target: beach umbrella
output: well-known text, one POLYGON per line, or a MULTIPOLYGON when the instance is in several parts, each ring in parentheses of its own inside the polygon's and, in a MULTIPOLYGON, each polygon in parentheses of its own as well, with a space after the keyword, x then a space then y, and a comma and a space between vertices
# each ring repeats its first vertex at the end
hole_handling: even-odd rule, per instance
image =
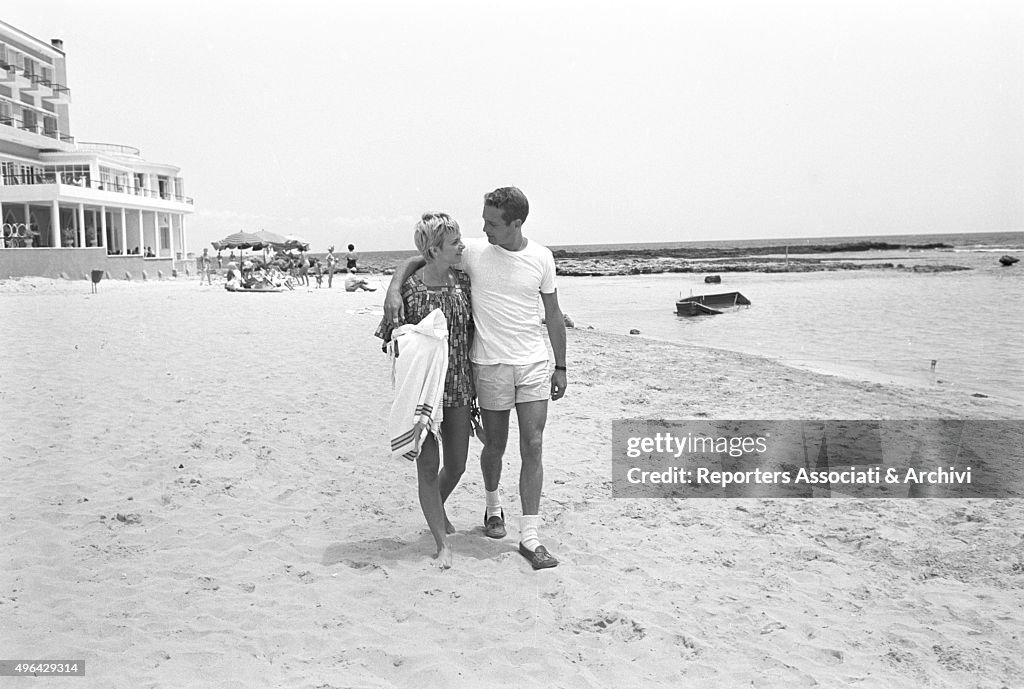
POLYGON ((261 230, 253 234, 267 245, 269 245, 275 248, 283 247, 287 247, 290 241, 286 236, 265 230, 261 230))
POLYGON ((214 248, 218 250, 227 249, 241 249, 252 248, 259 249, 263 247, 264 241, 254 233, 248 233, 241 231, 232 234, 219 241, 211 243, 214 248))
POLYGON ((220 251, 224 249, 239 249, 239 259, 241 260, 242 250, 249 248, 257 250, 262 249, 265 244, 256 234, 242 231, 232 234, 219 241, 210 243, 216 250, 220 251))
POLYGON ((263 242, 264 259, 266 259, 268 252, 271 248, 275 250, 281 250, 286 248, 288 244, 288 240, 282 235, 264 230, 260 230, 253 234, 263 242))
POLYGON ((302 251, 308 251, 311 245, 304 239, 291 235, 286 235, 285 237, 289 243, 289 248, 296 248, 302 251))

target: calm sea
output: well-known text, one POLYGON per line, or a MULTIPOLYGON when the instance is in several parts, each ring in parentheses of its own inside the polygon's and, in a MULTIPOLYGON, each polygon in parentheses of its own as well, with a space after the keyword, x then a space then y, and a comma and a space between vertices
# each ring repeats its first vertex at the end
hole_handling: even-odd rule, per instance
MULTIPOLYGON (((799 245, 871 240, 900 244, 946 243, 952 250, 902 250, 814 255, 825 260, 889 262, 906 266, 951 264, 970 267, 969 272, 919 273, 895 270, 870 270, 805 273, 722 273, 722 285, 705 285, 702 274, 673 274, 603 277, 559 277, 559 301, 578 326, 625 334, 637 328, 642 336, 761 355, 799 367, 866 380, 943 387, 1024 401, 1024 242, 1023 232, 1000 233, 885 236, 555 247, 578 251, 638 248, 730 247, 790 245, 790 256, 799 256, 799 245), (674 303, 680 296, 739 290, 753 302, 751 307, 722 315, 691 318, 676 317, 674 303), (1003 254, 1015 255, 1023 260, 1012 267, 1002 267, 997 260, 1003 254)), ((364 256, 401 258, 412 252, 368 253, 364 256)))

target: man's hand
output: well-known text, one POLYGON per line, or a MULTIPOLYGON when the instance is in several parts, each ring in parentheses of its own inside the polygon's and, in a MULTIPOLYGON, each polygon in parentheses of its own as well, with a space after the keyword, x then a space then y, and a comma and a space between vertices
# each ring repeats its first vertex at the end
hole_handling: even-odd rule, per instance
POLYGON ((397 325, 404 316, 404 306, 401 294, 402 286, 408 278, 427 262, 420 256, 415 256, 404 260, 397 266, 388 287, 384 304, 385 319, 392 324, 397 325))
POLYGON ((396 289, 389 285, 386 295, 384 305, 384 312, 386 320, 390 323, 395 324, 399 323, 404 315, 404 305, 400 290, 396 289))
POLYGON ((559 370, 555 370, 551 377, 551 398, 553 401, 561 398, 564 396, 567 384, 567 375, 565 371, 559 370))

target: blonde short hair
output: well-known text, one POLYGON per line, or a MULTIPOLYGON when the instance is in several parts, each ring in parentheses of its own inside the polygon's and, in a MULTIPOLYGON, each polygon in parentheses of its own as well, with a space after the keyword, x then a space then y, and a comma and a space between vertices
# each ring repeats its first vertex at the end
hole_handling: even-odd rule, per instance
POLYGON ((446 213, 438 212, 436 213, 424 213, 415 227, 414 236, 415 245, 425 260, 430 261, 433 257, 434 249, 440 251, 447 237, 461 232, 457 221, 446 213))

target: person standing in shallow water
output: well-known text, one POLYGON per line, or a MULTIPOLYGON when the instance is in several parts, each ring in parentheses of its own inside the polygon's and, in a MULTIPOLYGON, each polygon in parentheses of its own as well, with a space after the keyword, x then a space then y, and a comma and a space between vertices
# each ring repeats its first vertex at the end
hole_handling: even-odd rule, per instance
POLYGON ((443 570, 451 567, 453 555, 447 536, 455 531, 443 507, 464 473, 468 452, 470 429, 470 406, 475 396, 469 353, 474 334, 469 278, 463 271, 452 268, 462 260, 463 245, 458 223, 446 213, 425 213, 415 227, 414 240, 424 263, 402 283, 400 295, 403 306, 403 317, 396 320, 383 318, 375 334, 388 343, 394 329, 405 323, 418 323, 439 307, 448 322, 448 369, 445 377, 443 397, 443 419, 440 426, 440 446, 433 433, 428 433, 416 458, 419 501, 437 548, 436 561, 443 570))
MULTIPOLYGON (((470 276, 476 333, 470 355, 486 439, 480 462, 486 490, 484 534, 495 539, 507 535, 499 490, 502 462, 508 435, 510 411, 515 408, 520 432, 521 470, 519 484, 522 511, 519 550, 535 570, 557 567, 558 561, 539 540, 540 504, 543 480, 542 449, 549 401, 562 398, 567 386, 565 321, 558 302, 552 251, 523 235, 522 230, 530 206, 521 189, 506 186, 484 195, 483 219, 485 239, 466 239, 461 266, 470 276), (538 294, 544 306, 545 322, 554 357, 553 371, 537 319, 538 294)), ((400 264, 392 279, 385 302, 385 318, 399 318, 403 307, 398 287, 422 262, 413 257, 400 264)))
POLYGON ((349 273, 352 273, 356 272, 358 259, 359 258, 358 253, 355 252, 355 246, 352 244, 348 244, 348 251, 346 255, 346 268, 349 273))

